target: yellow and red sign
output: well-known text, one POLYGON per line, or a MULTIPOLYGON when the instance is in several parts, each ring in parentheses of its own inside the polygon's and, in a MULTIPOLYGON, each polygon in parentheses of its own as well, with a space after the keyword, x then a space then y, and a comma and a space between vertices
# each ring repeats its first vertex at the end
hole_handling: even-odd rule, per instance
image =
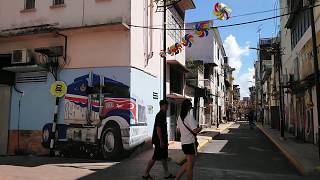
POLYGON ((67 92, 67 85, 62 81, 57 81, 53 83, 52 83, 50 91, 53 96, 58 97, 63 97, 67 92))

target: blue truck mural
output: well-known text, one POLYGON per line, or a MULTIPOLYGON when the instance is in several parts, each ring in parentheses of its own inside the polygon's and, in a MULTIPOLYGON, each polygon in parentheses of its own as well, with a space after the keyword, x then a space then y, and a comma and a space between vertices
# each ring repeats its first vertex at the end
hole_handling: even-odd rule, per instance
MULTIPOLYGON (((119 158, 124 150, 129 150, 144 142, 148 136, 148 117, 154 117, 154 112, 148 112, 147 105, 138 98, 133 97, 130 86, 116 80, 104 76, 96 72, 90 72, 75 76, 71 82, 66 82, 68 86, 67 94, 64 96, 60 107, 63 106, 63 119, 62 123, 57 124, 57 131, 54 135, 55 142, 55 150, 63 155, 75 149, 80 150, 86 153, 90 156, 102 155, 105 159, 115 159, 119 158)), ((52 123, 46 123, 43 128, 42 144, 45 148, 49 148, 50 144, 52 123)))

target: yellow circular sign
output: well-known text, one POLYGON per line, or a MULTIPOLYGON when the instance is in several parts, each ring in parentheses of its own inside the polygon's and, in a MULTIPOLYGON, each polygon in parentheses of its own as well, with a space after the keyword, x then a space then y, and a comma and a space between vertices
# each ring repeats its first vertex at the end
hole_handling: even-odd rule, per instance
POLYGON ((58 81, 54 82, 51 86, 51 87, 50 91, 53 96, 58 97, 63 97, 67 92, 67 85, 62 81, 58 81))

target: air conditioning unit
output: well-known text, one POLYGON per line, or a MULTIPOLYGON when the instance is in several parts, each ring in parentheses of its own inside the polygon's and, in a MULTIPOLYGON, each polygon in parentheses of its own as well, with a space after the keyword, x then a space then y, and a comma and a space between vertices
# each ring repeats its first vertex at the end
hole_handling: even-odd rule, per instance
POLYGON ((19 50, 13 50, 12 55, 11 64, 26 64, 31 62, 31 56, 30 56, 31 54, 29 50, 27 49, 21 49, 19 50))

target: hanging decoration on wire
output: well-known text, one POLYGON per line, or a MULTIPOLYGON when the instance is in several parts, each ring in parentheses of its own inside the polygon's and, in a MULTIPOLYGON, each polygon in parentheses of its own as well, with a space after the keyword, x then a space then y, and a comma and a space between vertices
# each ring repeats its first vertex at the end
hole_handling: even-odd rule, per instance
POLYGON ((205 22, 199 22, 201 23, 197 23, 195 26, 195 33, 197 36, 203 38, 201 37, 205 37, 208 36, 210 28, 210 27, 209 23, 205 22))
POLYGON ((231 16, 231 12, 232 12, 231 8, 226 5, 222 3, 216 3, 214 7, 214 15, 217 16, 218 19, 221 20, 228 20, 231 16))
POLYGON ((209 34, 210 27, 210 23, 208 22, 200 22, 196 24, 195 23, 193 34, 194 32, 194 35, 193 36, 192 32, 185 34, 181 41, 176 43, 168 48, 167 51, 161 50, 160 55, 162 58, 166 56, 168 54, 172 56, 176 55, 182 52, 182 48, 185 47, 191 48, 194 42, 194 37, 195 35, 200 38, 207 37, 209 34))
MULTIPOLYGON (((162 58, 166 56, 168 54, 172 56, 176 55, 182 52, 182 47, 188 47, 188 48, 192 47, 192 46, 194 42, 194 36, 201 38, 207 37, 209 35, 209 31, 211 27, 209 22, 198 22, 200 23, 196 23, 194 27, 194 31, 186 34, 184 36, 181 40, 180 42, 177 42, 166 50, 161 50, 160 55, 162 58)), ((219 20, 228 20, 230 17, 232 10, 226 5, 222 3, 216 3, 214 7, 214 15, 218 17, 219 20)), ((157 4, 160 8, 163 3, 163 0, 156 0, 157 4)), ((171 0, 169 4, 171 3, 174 4, 180 1, 178 0, 171 0)))
POLYGON ((169 47, 167 51, 169 52, 167 53, 171 55, 171 56, 179 54, 181 51, 182 53, 182 45, 179 43, 175 43, 175 44, 169 47))
POLYGON ((188 48, 192 47, 193 41, 194 43, 193 37, 194 39, 193 35, 189 34, 186 34, 182 39, 181 44, 186 47, 190 47, 188 48))

